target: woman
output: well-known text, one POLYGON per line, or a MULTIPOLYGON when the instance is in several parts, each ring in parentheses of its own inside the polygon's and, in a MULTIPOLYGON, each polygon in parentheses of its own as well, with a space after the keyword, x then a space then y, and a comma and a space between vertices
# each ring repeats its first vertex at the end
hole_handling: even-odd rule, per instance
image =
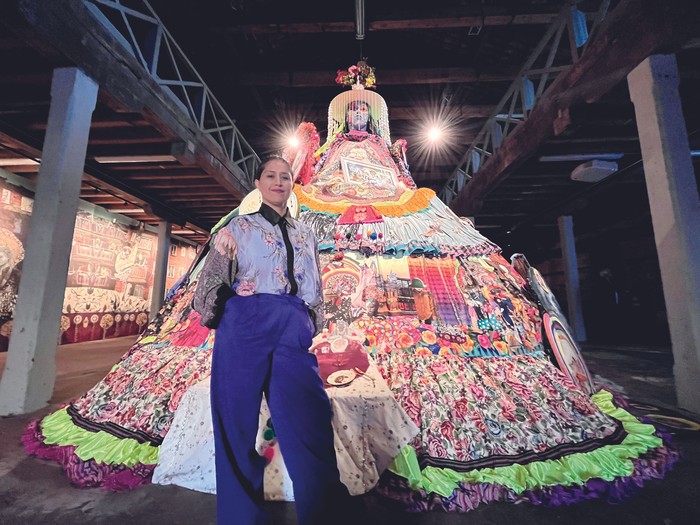
POLYGON ((255 185, 263 200, 258 213, 234 217, 217 235, 213 251, 204 263, 193 305, 207 323, 217 308, 224 308, 216 333, 211 374, 211 402, 215 437, 218 523, 247 525, 264 524, 263 495, 263 471, 267 461, 254 451, 260 405, 264 393, 274 419, 275 428, 293 482, 299 524, 318 524, 338 521, 329 513, 350 496, 340 481, 333 444, 330 404, 317 371, 316 357, 308 352, 316 329, 311 308, 322 306, 320 275, 316 255, 316 240, 310 228, 292 218, 286 206, 293 184, 291 167, 284 159, 275 157, 261 164, 255 175, 255 185), (221 286, 235 294, 222 304, 221 286))

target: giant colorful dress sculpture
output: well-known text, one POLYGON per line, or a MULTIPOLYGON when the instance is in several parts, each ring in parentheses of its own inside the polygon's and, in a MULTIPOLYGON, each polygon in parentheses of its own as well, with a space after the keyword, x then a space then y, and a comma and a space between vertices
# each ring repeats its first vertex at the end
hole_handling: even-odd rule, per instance
MULTIPOLYGON (((377 93, 361 88, 338 94, 329 107, 328 141, 318 149, 318 135, 312 124, 303 124, 298 131, 301 147, 288 153, 299 178, 295 193, 301 208, 300 219, 312 227, 318 239, 324 286, 326 337, 348 326, 364 335, 365 346, 397 400, 421 432, 401 453, 376 489, 382 495, 403 501, 412 511, 438 506, 448 510, 468 510, 486 501, 528 501, 555 505, 590 498, 618 499, 637 489, 645 479, 662 477, 678 456, 649 425, 641 423, 615 403, 609 391, 594 392, 592 381, 557 306, 537 271, 519 272, 500 255, 500 249, 442 203, 431 190, 416 188, 405 160, 405 141, 390 142, 386 103, 377 93)), ((70 480, 77 485, 124 489, 147 482, 157 461, 158 450, 184 391, 208 375, 214 332, 200 326, 198 314, 190 307, 197 276, 194 270, 173 293, 139 340, 98 384, 80 398, 30 426, 23 438, 28 452, 61 462, 70 480)), ((358 81, 368 68, 363 64, 346 74, 358 81)))

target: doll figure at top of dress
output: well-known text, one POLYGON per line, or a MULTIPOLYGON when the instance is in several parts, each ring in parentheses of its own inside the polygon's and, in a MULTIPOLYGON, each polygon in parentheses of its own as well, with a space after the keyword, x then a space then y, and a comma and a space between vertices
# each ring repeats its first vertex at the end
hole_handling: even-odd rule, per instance
POLYGON ((303 191, 326 202, 344 202, 350 204, 360 204, 381 201, 396 201, 410 188, 415 186, 410 178, 402 158, 401 141, 393 148, 398 154, 392 154, 392 147, 388 139, 388 123, 382 131, 381 122, 388 122, 386 105, 381 97, 374 92, 363 90, 351 90, 351 97, 344 93, 335 98, 331 105, 328 141, 315 155, 318 160, 310 184, 304 185, 303 191))

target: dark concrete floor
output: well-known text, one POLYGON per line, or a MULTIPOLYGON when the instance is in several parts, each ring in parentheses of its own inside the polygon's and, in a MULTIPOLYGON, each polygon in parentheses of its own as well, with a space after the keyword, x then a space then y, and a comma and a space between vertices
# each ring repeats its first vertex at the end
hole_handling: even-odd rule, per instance
MULTIPOLYGON (((144 486, 129 492, 116 493, 99 489, 77 489, 71 486, 55 464, 25 456, 19 437, 28 421, 51 411, 60 403, 80 394, 102 377, 131 343, 130 339, 96 344, 73 345, 59 348, 57 384, 52 406, 29 415, 0 418, 0 525, 36 524, 57 525, 78 523, 91 524, 205 525, 215 523, 215 497, 172 486, 144 486)), ((638 494, 622 504, 613 505, 598 501, 585 502, 571 507, 543 508, 525 504, 516 505, 501 503, 483 505, 476 510, 462 515, 437 512, 415 515, 405 514, 386 502, 366 496, 370 519, 364 524, 451 525, 521 524, 526 525, 570 524, 574 525, 637 524, 679 525, 700 523, 700 432, 676 433, 675 440, 685 456, 666 479, 649 481, 638 494)), ((584 352, 592 372, 623 386, 632 399, 670 408, 676 405, 669 354, 599 347, 584 352)), ((272 525, 296 524, 293 503, 268 503, 272 525)), ((0 371, 5 361, 0 355, 0 371)))

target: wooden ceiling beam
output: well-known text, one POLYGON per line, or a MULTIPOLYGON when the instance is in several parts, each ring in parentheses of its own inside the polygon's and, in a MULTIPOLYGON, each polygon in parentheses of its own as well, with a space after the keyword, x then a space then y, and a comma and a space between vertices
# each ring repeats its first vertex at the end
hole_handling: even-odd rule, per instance
MULTIPOLYGON (((151 125, 148 121, 143 119, 127 120, 121 115, 114 115, 113 119, 109 119, 102 117, 93 118, 90 125, 91 130, 98 129, 106 129, 115 130, 115 133, 118 133, 120 128, 130 129, 144 127, 150 127, 151 125)), ((26 129, 37 130, 45 130, 47 126, 46 120, 25 125, 26 129)))
POLYGON ((1 168, 13 173, 18 174, 36 174, 39 172, 40 166, 38 163, 33 165, 3 166, 1 168))
MULTIPOLYGON (((439 17, 412 19, 398 19, 370 21, 368 25, 368 32, 378 31, 444 29, 455 29, 484 26, 547 25, 556 20, 558 13, 492 15, 439 17)), ((283 33, 288 34, 345 33, 351 33, 355 31, 354 21, 337 21, 335 22, 316 22, 284 23, 280 24, 272 23, 244 24, 233 26, 212 28, 212 31, 222 33, 233 33, 254 35, 283 33)))
POLYGON ((640 155, 641 149, 638 140, 626 140, 618 141, 613 137, 609 140, 605 140, 605 136, 601 136, 599 140, 586 141, 582 140, 570 140, 562 139, 561 142, 547 141, 542 145, 541 149, 537 151, 537 156, 567 155, 584 154, 589 155, 594 154, 617 153, 621 153, 625 155, 640 155))
POLYGON ((173 143, 173 138, 164 136, 153 128, 145 127, 138 127, 126 126, 128 127, 113 128, 91 129, 89 139, 89 144, 98 145, 121 144, 132 144, 173 143))
MULTIPOLYGON (((211 181, 206 185, 213 187, 221 188, 222 187, 214 182, 210 175, 202 173, 188 172, 171 172, 164 169, 162 173, 150 173, 136 172, 134 173, 120 172, 123 179, 131 181, 146 181, 146 184, 151 181, 158 181, 163 184, 170 183, 183 183, 187 181, 211 181)), ((198 187, 202 187, 202 183, 197 183, 198 187)))
POLYGON ((559 177, 546 180, 544 183, 535 181, 529 182, 529 178, 521 179, 516 179, 522 182, 510 182, 515 179, 510 179, 499 188, 499 194, 501 190, 521 191, 519 190, 525 191, 550 188, 555 187, 569 187, 574 183, 569 177, 568 173, 562 173, 559 177))
POLYGON ((89 202, 93 204, 102 206, 107 205, 115 205, 124 206, 124 201, 116 197, 104 196, 105 197, 89 196, 82 196, 81 194, 80 198, 89 202))
MULTIPOLYGON (((547 144, 594 144, 598 143, 602 146, 614 142, 639 142, 639 136, 635 134, 636 135, 606 135, 605 137, 597 136, 576 136, 563 138, 551 139, 547 141, 547 144)), ((611 150, 611 148, 607 145, 605 149, 611 150)))
MULTIPOLYGON (((520 70, 516 67, 495 67, 487 70, 465 67, 444 67, 440 68, 419 68, 395 70, 381 70, 381 85, 405 85, 428 84, 490 82, 505 82, 512 81, 520 70)), ((300 88, 330 86, 336 85, 334 78, 326 69, 322 71, 280 71, 258 72, 241 72, 230 78, 229 82, 233 85, 242 86, 270 86, 300 88)))
POLYGON ((235 208, 238 204, 239 200, 232 196, 227 198, 221 197, 198 197, 196 203, 193 198, 188 195, 184 194, 182 195, 176 195, 168 198, 168 202, 180 202, 184 204, 187 209, 196 210, 202 208, 207 209, 205 208, 228 206, 234 203, 236 203, 231 209, 235 208))
POLYGON ((150 136, 145 136, 140 138, 136 136, 127 137, 115 131, 114 135, 107 138, 90 138, 88 142, 89 146, 130 145, 155 144, 172 143, 172 138, 154 134, 150 134, 150 136))
MULTIPOLYGON (((143 162, 113 163, 110 167, 110 171, 123 172, 132 172, 135 174, 142 174, 147 177, 149 173, 156 175, 168 172, 175 172, 174 175, 206 175, 206 172, 196 166, 185 164, 181 164, 175 161, 170 162, 143 162)), ((123 176, 131 176, 132 173, 127 173, 123 176)))
MULTIPOLYGON (((505 138, 499 148, 449 205, 459 215, 472 215, 481 206, 486 195, 538 150, 547 139, 571 125, 569 108, 577 104, 596 101, 625 78, 628 73, 649 55, 659 52, 673 52, 682 46, 692 33, 696 16, 688 9, 680 9, 677 2, 659 2, 655 0, 622 0, 610 14, 589 43, 586 51, 573 66, 559 75, 530 114, 528 119, 505 138)), ((696 15, 698 7, 695 3, 693 7, 696 15)))
POLYGON ((180 203, 180 205, 187 208, 192 213, 203 216, 218 222, 220 219, 228 214, 237 207, 241 203, 235 201, 220 204, 210 203, 200 206, 188 206, 187 203, 180 203))
MULTIPOLYGON (((124 128, 125 132, 138 128, 151 127, 151 124, 140 115, 127 113, 117 114, 104 111, 107 107, 99 105, 93 113, 90 126, 92 130, 112 129, 117 128, 115 132, 119 132, 119 128, 124 128)), ((3 119, 9 124, 21 129, 33 131, 43 131, 47 128, 48 108, 48 104, 46 107, 34 108, 29 108, 20 112, 15 111, 11 113, 6 114, 3 119)), ((4 104, 0 99, 0 105, 4 104)))
POLYGON ((18 73, 8 74, 0 76, 0 86, 12 86, 41 85, 50 86, 52 77, 52 72, 42 72, 40 73, 18 73))
MULTIPOLYGON (((212 185, 208 185, 206 186, 197 184, 195 185, 182 186, 187 192, 178 190, 176 186, 170 185, 169 186, 159 185, 159 195, 167 198, 167 196, 172 195, 178 196, 184 194, 191 196, 206 195, 229 195, 233 198, 232 194, 227 194, 220 186, 212 185)), ((143 184, 144 188, 153 189, 153 185, 143 184)))
POLYGON ((142 184, 142 187, 147 190, 160 190, 200 188, 208 188, 213 193, 221 192, 221 186, 213 182, 206 184, 199 182, 196 183, 184 181, 179 178, 174 178, 161 182, 153 183, 146 181, 142 184))
MULTIPOLYGON (((466 105, 450 106, 443 110, 437 104, 427 101, 415 102, 409 106, 402 106, 392 105, 388 108, 390 121, 415 121, 439 113, 445 115, 452 121, 476 119, 484 119, 490 117, 497 108, 493 105, 466 105)), ((300 112, 292 117, 308 122, 320 123, 327 120, 327 109, 319 109, 309 111, 300 112)), ((280 121, 279 117, 271 116, 254 117, 240 118, 235 121, 240 124, 265 124, 274 126, 279 126, 280 121)))
MULTIPOLYGON (((138 144, 104 144, 88 145, 87 158, 101 157, 120 158, 125 158, 124 163, 128 163, 128 159, 136 157, 165 157, 172 156, 171 152, 172 138, 170 143, 138 144)), ((174 157, 168 161, 175 161, 174 157)))

